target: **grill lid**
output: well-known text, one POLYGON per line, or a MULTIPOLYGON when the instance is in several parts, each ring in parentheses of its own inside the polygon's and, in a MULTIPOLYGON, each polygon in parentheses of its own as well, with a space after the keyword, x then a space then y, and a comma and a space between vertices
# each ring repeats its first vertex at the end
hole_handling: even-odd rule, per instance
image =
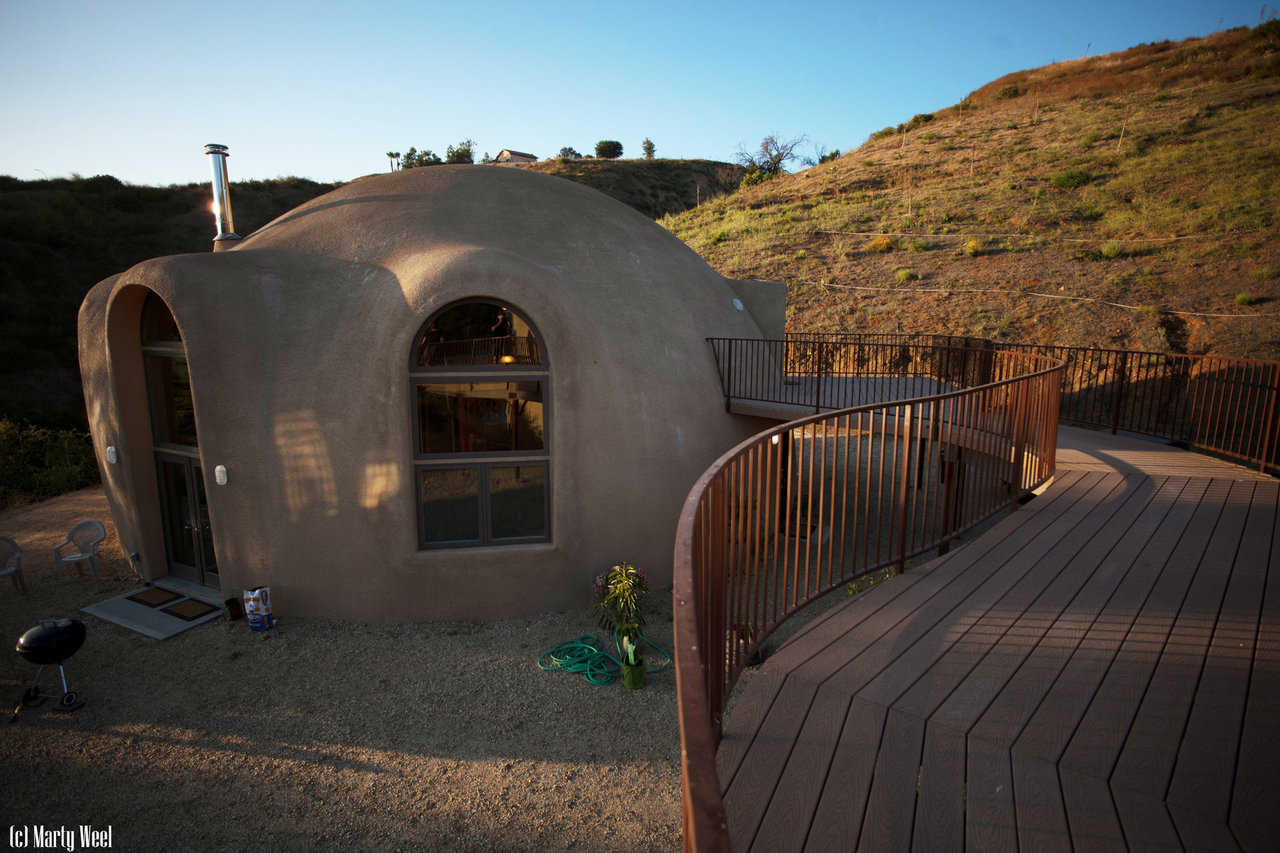
POLYGON ((38 665, 58 664, 70 657, 83 645, 86 635, 86 626, 80 620, 64 618, 60 619, 41 620, 40 624, 26 631, 18 640, 16 651, 29 661, 38 665))

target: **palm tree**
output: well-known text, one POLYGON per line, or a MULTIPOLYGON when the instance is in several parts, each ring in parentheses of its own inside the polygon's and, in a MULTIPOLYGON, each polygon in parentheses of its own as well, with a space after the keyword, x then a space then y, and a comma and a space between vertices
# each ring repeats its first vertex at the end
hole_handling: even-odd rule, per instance
POLYGON ((388 151, 386 154, 390 161, 391 170, 394 171, 397 167, 401 156, 401 152, 396 152, 388 151))

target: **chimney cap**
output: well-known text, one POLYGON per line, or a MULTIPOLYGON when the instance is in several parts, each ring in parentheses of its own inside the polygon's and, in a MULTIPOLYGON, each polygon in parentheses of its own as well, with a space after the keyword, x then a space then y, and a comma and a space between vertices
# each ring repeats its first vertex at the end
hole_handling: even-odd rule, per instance
POLYGON ((205 154, 227 154, 228 150, 228 146, 220 144, 210 143, 205 145, 205 154))

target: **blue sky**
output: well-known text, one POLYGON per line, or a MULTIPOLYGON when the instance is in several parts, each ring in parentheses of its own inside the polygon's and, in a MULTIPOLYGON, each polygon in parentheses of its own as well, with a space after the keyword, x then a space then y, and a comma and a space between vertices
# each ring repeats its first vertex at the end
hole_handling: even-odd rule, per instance
POLYGON ((750 148, 766 134, 807 135, 814 145, 844 150, 861 144, 872 130, 957 102, 979 86, 1012 71, 1165 39, 1180 39, 1259 21, 1258 2, 1073 2, 755 3, 451 3, 141 2, 0 0, 0 74, 6 83, 0 127, 0 173, 22 177, 109 174, 137 184, 165 184, 208 180, 206 141, 230 145, 232 180, 294 175, 340 181, 388 168, 384 152, 414 146, 438 151, 468 136, 477 142, 477 155, 507 147, 549 157, 566 144, 589 154, 599 138, 620 139, 628 156, 639 156, 642 138, 653 138, 659 156, 731 159, 740 145, 750 148))

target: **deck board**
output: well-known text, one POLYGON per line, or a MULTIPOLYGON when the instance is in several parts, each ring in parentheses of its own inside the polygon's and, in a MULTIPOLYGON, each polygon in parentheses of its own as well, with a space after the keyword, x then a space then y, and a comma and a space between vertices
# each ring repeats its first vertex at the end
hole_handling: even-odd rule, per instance
POLYGON ((1219 519, 1161 652, 1159 660, 1111 778, 1113 786, 1126 787, 1152 797, 1166 798, 1178 753, 1169 747, 1172 736, 1175 746, 1184 733, 1211 639, 1214 621, 1225 594, 1232 561, 1243 532, 1253 483, 1237 482, 1232 485, 1219 519))
POLYGON ((1273 849, 1280 838, 1280 785, 1275 784, 1275 769, 1280 766, 1280 692, 1280 523, 1273 527, 1266 585, 1255 648, 1253 671, 1242 729, 1229 825, 1242 848, 1247 851, 1263 851, 1273 849))
POLYGON ((1037 850, 1275 849, 1280 826, 1280 796, 1272 779, 1280 758, 1280 575, 1277 482, 1237 466, 1163 446, 1077 430, 1068 437, 1057 477, 1042 496, 947 555, 836 606, 794 633, 737 691, 717 758, 733 849, 760 850, 1037 850))
POLYGON ((894 708, 888 712, 883 740, 893 746, 879 751, 860 841, 860 850, 910 850, 914 811, 911 807, 915 800, 925 729, 925 720, 894 708))
POLYGON ((1216 617, 1210 644, 1168 793, 1170 803, 1185 804, 1226 824, 1236 763, 1238 741, 1246 700, 1265 580, 1276 499, 1275 484, 1257 484, 1243 535, 1232 567, 1223 604, 1216 617))
POLYGON ((915 812, 912 850, 918 853, 941 853, 964 850, 964 802, 955 793, 964 789, 966 744, 963 732, 931 724, 926 727, 925 742, 920 771, 920 781, 915 812))

